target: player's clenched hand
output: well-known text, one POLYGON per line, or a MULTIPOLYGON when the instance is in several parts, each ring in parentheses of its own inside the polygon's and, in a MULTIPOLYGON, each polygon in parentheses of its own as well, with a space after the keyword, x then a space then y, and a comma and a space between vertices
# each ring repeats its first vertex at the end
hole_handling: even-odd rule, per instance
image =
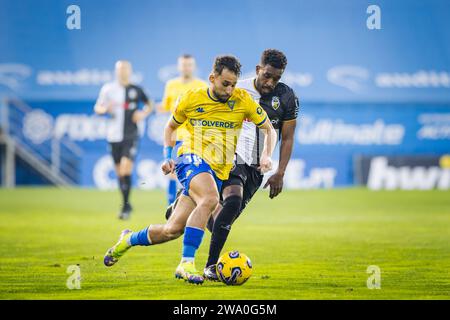
POLYGON ((171 159, 167 160, 165 160, 161 167, 162 170, 165 175, 166 175, 173 172, 175 168, 175 165, 173 160, 171 159))
POLYGON ((267 181, 263 188, 265 188, 268 186, 270 186, 270 192, 269 196, 271 199, 275 197, 280 193, 281 193, 283 186, 283 175, 278 173, 276 173, 270 177, 267 181))
POLYGON ((272 168, 272 160, 270 157, 263 155, 262 154, 260 161, 260 165, 258 168, 261 173, 264 174, 271 170, 272 168))

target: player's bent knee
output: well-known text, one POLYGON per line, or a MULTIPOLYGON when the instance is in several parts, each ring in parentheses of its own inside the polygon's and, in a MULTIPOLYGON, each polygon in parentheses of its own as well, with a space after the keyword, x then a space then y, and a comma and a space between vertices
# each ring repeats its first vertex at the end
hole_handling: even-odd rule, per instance
POLYGON ((236 212, 236 213, 240 210, 242 203, 243 200, 241 196, 236 195, 232 195, 232 196, 227 197, 223 202, 222 206, 228 211, 236 212))
POLYGON ((211 195, 204 197, 198 205, 206 208, 210 211, 212 212, 217 206, 219 203, 219 199, 218 195, 211 195))

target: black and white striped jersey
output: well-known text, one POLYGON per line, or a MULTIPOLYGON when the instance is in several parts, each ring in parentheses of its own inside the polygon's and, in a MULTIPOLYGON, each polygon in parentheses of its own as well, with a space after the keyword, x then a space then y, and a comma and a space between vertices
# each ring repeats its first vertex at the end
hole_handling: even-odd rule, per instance
MULTIPOLYGON (((260 105, 266 112, 274 128, 277 132, 278 137, 277 142, 280 138, 280 134, 282 126, 285 121, 291 121, 297 118, 299 110, 299 102, 295 93, 290 87, 280 81, 275 88, 270 94, 262 96, 255 88, 255 78, 251 78, 238 81, 237 87, 244 88, 260 105)), ((236 150, 237 158, 238 163, 242 161, 249 165, 259 165, 259 161, 264 144, 264 136, 256 126, 251 122, 245 121, 241 130, 236 150)))
POLYGON ((120 142, 126 140, 132 140, 138 138, 138 127, 136 123, 132 121, 133 114, 139 108, 139 104, 142 103, 146 104, 149 100, 143 89, 138 86, 131 84, 124 86, 117 82, 103 84, 96 104, 110 105, 111 103, 113 110, 112 115, 108 121, 107 136, 108 142, 120 142))

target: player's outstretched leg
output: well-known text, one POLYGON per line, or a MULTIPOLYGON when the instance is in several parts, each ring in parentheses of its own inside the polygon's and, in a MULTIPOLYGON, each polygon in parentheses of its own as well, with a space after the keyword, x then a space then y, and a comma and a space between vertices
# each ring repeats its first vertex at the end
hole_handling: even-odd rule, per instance
POLYGON ((223 194, 224 200, 222 204, 222 208, 215 218, 210 244, 209 255, 204 271, 204 277, 209 280, 213 281, 217 281, 219 280, 216 273, 216 265, 227 238, 231 229, 231 226, 239 212, 242 204, 242 187, 234 185, 232 185, 225 188, 223 194))
POLYGON ((219 203, 219 196, 214 178, 211 174, 203 172, 192 178, 189 189, 189 195, 196 204, 195 208, 192 212, 187 221, 184 234, 182 258, 180 263, 175 272, 175 277, 185 279, 188 283, 201 284, 205 281, 202 274, 195 269, 195 254, 202 241, 205 227, 210 216, 219 203))
POLYGON ((126 229, 121 232, 118 242, 112 247, 108 249, 104 257, 104 262, 105 266, 113 266, 125 253, 131 246, 129 242, 132 232, 131 230, 126 229))
POLYGON ((147 227, 138 232, 133 232, 127 229, 122 231, 118 241, 114 246, 108 249, 104 257, 104 264, 109 267, 114 265, 132 246, 148 246, 152 244, 149 235, 149 231, 150 227, 147 227))
POLYGON ((151 225, 137 232, 133 232, 130 230, 123 230, 118 241, 112 248, 108 249, 104 257, 104 264, 109 267, 113 265, 133 246, 147 246, 159 244, 175 239, 182 235, 187 220, 195 205, 189 197, 181 196, 176 209, 167 223, 163 225, 151 225))

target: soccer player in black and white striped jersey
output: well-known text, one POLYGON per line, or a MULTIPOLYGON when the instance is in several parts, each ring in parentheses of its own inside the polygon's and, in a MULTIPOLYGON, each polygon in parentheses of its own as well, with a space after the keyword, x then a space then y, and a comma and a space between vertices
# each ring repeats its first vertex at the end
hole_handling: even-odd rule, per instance
MULTIPOLYGON (((272 199, 282 192, 284 174, 292 153, 297 118, 299 110, 299 101, 292 88, 280 81, 287 64, 287 59, 283 52, 273 49, 267 49, 262 53, 260 61, 256 68, 256 76, 252 78, 238 81, 237 87, 246 89, 265 111, 278 135, 277 141, 281 139, 279 163, 277 170, 267 181, 263 188, 270 187, 269 197, 272 199)), ((262 143, 260 130, 249 122, 244 122, 236 149, 236 159, 227 181, 224 181, 221 194, 223 200, 220 212, 215 212, 214 219, 210 219, 209 228, 212 232, 208 261, 204 270, 204 276, 210 280, 217 280, 216 265, 221 251, 226 241, 233 222, 237 219, 253 196, 260 187, 264 177, 262 172, 258 169, 261 155, 262 143)))
POLYGON ((134 159, 137 153, 138 137, 138 123, 147 117, 151 112, 153 108, 153 102, 149 100, 141 87, 130 83, 132 71, 132 67, 130 62, 124 60, 116 61, 115 69, 116 81, 107 83, 102 87, 94 109, 96 113, 101 115, 105 114, 110 115, 108 124, 107 139, 115 166, 115 170, 119 181, 119 185, 123 199, 122 209, 119 216, 120 219, 128 219, 132 210, 129 200, 130 191, 132 186, 131 178, 134 159), (139 109, 140 102, 146 106, 142 109, 139 109))

